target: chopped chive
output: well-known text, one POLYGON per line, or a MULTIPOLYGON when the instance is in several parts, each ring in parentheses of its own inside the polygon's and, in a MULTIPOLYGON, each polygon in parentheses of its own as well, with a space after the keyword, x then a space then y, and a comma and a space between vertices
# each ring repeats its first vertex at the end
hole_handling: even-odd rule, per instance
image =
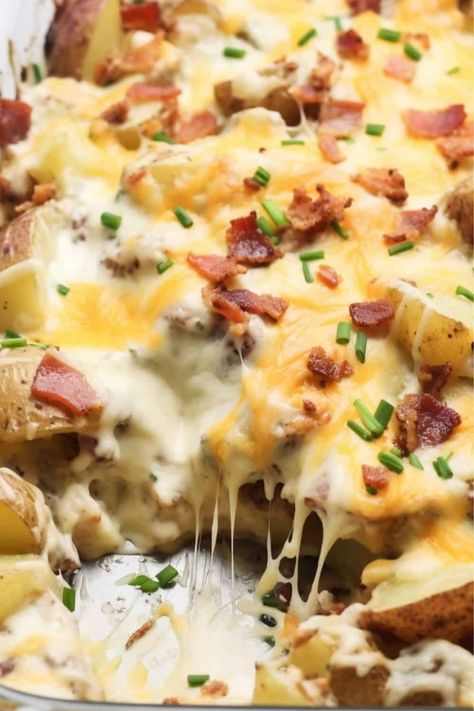
POLYGON ((365 132, 368 135, 375 136, 379 136, 383 135, 385 129, 385 125, 381 124, 372 124, 370 123, 366 125, 365 132))
POLYGON ((256 170, 252 178, 263 187, 266 187, 272 175, 266 169, 261 166, 259 166, 256 170))
POLYGON ((32 71, 34 80, 36 84, 42 83, 41 82, 43 78, 41 69, 39 65, 34 63, 32 65, 32 71))
POLYGON ((427 291, 426 295, 428 298, 433 299, 434 297, 434 295, 432 293, 428 292, 427 291))
POLYGON ((269 221, 263 216, 262 216, 257 219, 257 224, 260 230, 266 235, 271 238, 275 237, 275 233, 269 221))
POLYGON ((263 605, 269 607, 278 607, 278 600, 274 593, 267 593, 262 596, 261 600, 263 605))
POLYGON ((267 636, 263 637, 263 641, 271 647, 274 647, 275 645, 275 640, 274 636, 270 635, 271 636, 267 636))
POLYGON ((145 583, 151 580, 148 576, 144 575, 138 575, 134 577, 127 583, 131 586, 135 586, 139 587, 145 583))
POLYGON ((312 283, 314 282, 314 278, 310 270, 310 269, 309 265, 307 261, 302 261, 301 264, 302 264, 303 274, 306 282, 308 283, 312 283))
POLYGON ((101 222, 103 226, 115 231, 120 227, 122 221, 122 217, 118 215, 108 212, 103 212, 100 217, 101 222))
POLYGON ((163 132, 158 132, 154 134, 153 133, 152 139, 153 141, 160 142, 164 142, 170 144, 176 144, 176 142, 165 133, 163 132))
POLYGON ((281 141, 281 145, 283 146, 298 145, 305 145, 305 141, 296 139, 286 139, 281 141))
POLYGON ((62 296, 65 296, 70 292, 70 288, 62 284, 57 284, 56 289, 57 293, 62 296))
POLYGON ((414 243, 410 241, 405 242, 401 243, 388 248, 388 253, 391 257, 414 248, 414 243))
POLYGON ((327 16, 325 19, 329 21, 333 21, 335 26, 335 28, 338 32, 342 32, 343 30, 342 18, 339 16, 327 16))
POLYGON ((75 589, 71 588, 63 588, 62 599, 63 604, 73 613, 75 609, 75 603, 76 593, 75 589))
POLYGON ((366 363, 365 362, 367 343, 367 336, 363 331, 358 331, 356 336, 355 351, 357 360, 362 363, 366 363))
POLYGON ((454 456, 454 452, 452 450, 445 458, 445 459, 447 462, 454 456))
POLYGON ((346 230, 337 220, 330 221, 330 225, 335 232, 343 239, 345 240, 349 238, 350 236, 348 232, 346 230))
POLYGON ((449 479, 453 477, 453 473, 449 466, 449 465, 445 457, 440 456, 435 460, 433 462, 433 466, 438 476, 443 479, 449 479))
POLYGON ((456 289, 456 295, 463 296, 471 301, 474 301, 474 293, 463 286, 459 285, 456 289))
POLYGON ((146 593, 152 593, 157 591, 160 587, 160 583, 154 580, 150 579, 149 579, 143 583, 140 587, 141 592, 146 593))
POLYGON ((158 482, 158 477, 153 473, 149 473, 149 478, 154 484, 157 480, 158 482))
POLYGON ((280 238, 277 236, 279 235, 274 235, 270 237, 271 242, 275 245, 281 244, 280 243, 280 238))
POLYGON ((414 453, 410 453, 408 459, 410 464, 414 467, 420 470, 423 470, 424 468, 420 460, 416 454, 414 453))
POLYGON ((23 337, 16 337, 14 338, 6 338, 0 341, 0 348, 14 348, 23 347, 27 346, 27 339, 23 337))
POLYGON ((173 266, 174 262, 170 259, 166 259, 158 264, 157 267, 157 271, 160 275, 167 271, 167 270, 173 266))
POLYGON ((382 425, 385 430, 389 422, 393 412, 394 408, 390 403, 383 399, 382 399, 379 404, 374 414, 375 419, 382 425))
POLYGON ((276 627, 277 625, 277 620, 272 616, 264 613, 260 615, 259 620, 265 625, 269 627, 276 627))
POLYGON ((366 485, 366 489, 367 493, 373 496, 377 495, 377 489, 369 485, 366 485))
POLYGON ((161 587, 165 587, 171 583, 179 574, 179 573, 172 565, 168 565, 154 577, 158 578, 157 579, 161 587))
POLYGON ((386 28, 380 28, 377 34, 377 38, 387 41, 394 42, 398 42, 401 36, 401 32, 386 28))
POLYGON ((7 338, 21 338, 21 335, 16 332, 12 330, 6 329, 4 333, 4 337, 7 338))
POLYGON ((240 48, 234 47, 225 47, 223 51, 223 55, 228 58, 239 58, 237 59, 243 58, 246 54, 246 50, 240 48))
POLYGON ((313 38, 317 36, 317 32, 315 28, 310 28, 303 36, 302 35, 298 41, 298 46, 303 46, 313 38))
POLYGON ((348 322, 339 322, 337 326, 336 338, 336 342, 341 345, 345 345, 345 344, 349 343, 350 339, 351 329, 351 324, 348 322))
POLYGON ((269 216, 275 223, 279 227, 284 227, 289 226, 289 222, 285 214, 276 204, 272 199, 268 198, 261 201, 261 204, 269 216))
POLYGON ((203 685, 210 679, 210 675, 204 674, 199 675, 197 674, 192 674, 187 676, 188 687, 199 687, 203 685))
POLYGON ((325 253, 323 250, 315 251, 300 254, 299 259, 303 262, 309 261, 313 261, 326 258, 325 257, 325 253))
POLYGON ((448 75, 452 75, 457 73, 460 71, 460 67, 459 66, 455 66, 447 70, 446 74, 448 75))
POLYGON ((342 137, 338 137, 337 136, 338 140, 342 140, 346 142, 348 144, 353 144, 355 143, 355 139, 351 136, 340 136, 342 137))
POLYGON ((389 469, 399 474, 403 472, 404 467, 400 459, 392 454, 384 452, 379 452, 377 456, 378 460, 389 469))
POLYGON ((390 449, 390 453, 391 453, 398 458, 401 459, 403 458, 403 454, 400 449, 397 448, 397 447, 393 447, 390 449))
POLYGON ((358 413, 363 424, 369 431, 375 437, 379 437, 383 432, 384 428, 378 420, 372 414, 369 409, 362 400, 356 399, 353 403, 358 413))
POLYGON ((365 441, 370 441, 373 439, 372 435, 363 428, 363 427, 353 420, 348 420, 346 423, 349 428, 356 433, 359 437, 365 441))
POLYGON ((119 202, 121 198, 125 193, 122 189, 119 189, 116 194, 114 200, 114 202, 119 202))
POLYGON ((410 43, 405 43, 403 47, 404 52, 406 56, 415 61, 420 61, 423 55, 422 54, 415 46, 410 43))
POLYGON ((184 228, 189 228, 193 225, 193 221, 186 211, 182 207, 178 206, 172 211, 184 228))

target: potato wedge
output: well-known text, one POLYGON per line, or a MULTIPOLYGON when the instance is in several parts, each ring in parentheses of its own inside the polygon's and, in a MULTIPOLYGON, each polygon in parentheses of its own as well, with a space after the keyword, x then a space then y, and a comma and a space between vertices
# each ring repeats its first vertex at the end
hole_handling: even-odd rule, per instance
POLYGON ((329 662, 335 647, 329 644, 317 633, 302 641, 297 639, 293 642, 289 657, 289 662, 300 668, 306 678, 320 677, 324 677, 328 676, 329 662))
POLYGON ((256 671, 254 694, 252 703, 256 705, 269 706, 274 705, 295 707, 308 706, 312 705, 311 701, 303 692, 299 685, 303 679, 300 671, 294 667, 290 667, 284 671, 277 668, 271 664, 257 664, 256 671))
POLYGON ((120 48, 122 37, 120 6, 119 0, 64 0, 59 7, 51 31, 51 40, 49 58, 49 70, 52 75, 93 81, 97 65, 104 58, 120 48))
POLYGON ((469 244, 474 244, 474 179, 470 177, 457 185, 452 192, 448 193, 445 198, 445 211, 448 217, 456 223, 463 239, 469 244))
POLYGON ((45 519, 43 515, 42 503, 36 495, 34 487, 29 484, 11 470, 4 468, 0 468, 0 554, 12 554, 37 553, 42 549, 45 532, 45 519))
POLYGON ((53 405, 41 402, 31 396, 31 388, 35 372, 44 354, 42 350, 33 347, 29 347, 0 353, 0 442, 17 442, 50 437, 57 434, 71 432, 81 432, 97 424, 100 413, 92 411, 87 417, 76 417, 69 415, 63 410, 53 405))
POLYGON ((416 365, 440 365, 449 361, 453 364, 453 372, 459 375, 470 375, 471 344, 474 337, 469 303, 458 298, 439 295, 432 298, 427 297, 423 291, 405 281, 395 280, 389 284, 386 295, 396 314, 393 329, 394 337, 411 353, 416 365))
POLYGON ((46 560, 40 556, 30 555, 17 555, 13 556, 0 556, 0 624, 8 617, 16 612, 34 598, 49 590, 60 598, 62 591, 62 587, 58 579, 52 572, 46 560))

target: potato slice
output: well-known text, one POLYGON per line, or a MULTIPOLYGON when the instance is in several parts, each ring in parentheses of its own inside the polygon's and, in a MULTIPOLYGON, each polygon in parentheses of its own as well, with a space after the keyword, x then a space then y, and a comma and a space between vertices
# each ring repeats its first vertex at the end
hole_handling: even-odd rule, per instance
POLYGON ((474 179, 470 177, 457 185, 452 192, 448 193, 444 199, 446 215, 451 219, 455 221, 464 240, 469 244, 474 244, 474 179))
POLYGON ((31 388, 35 372, 44 354, 42 350, 33 347, 29 347, 5 352, 0 355, 0 442, 17 442, 50 437, 57 434, 71 432, 80 432, 88 429, 97 423, 101 412, 93 411, 86 417, 74 417, 56 406, 41 402, 31 396, 31 388))
POLYGON ((13 556, 0 556, 0 625, 7 618, 36 597, 49 590, 60 598, 62 591, 62 587, 50 568, 47 561, 43 557, 32 555, 17 555, 13 556))
POLYGON ((10 554, 37 553, 42 549, 45 531, 45 520, 43 514, 43 505, 36 495, 35 488, 26 482, 14 472, 5 468, 0 468, 0 554, 10 554))
POLYGON ((397 280, 388 285, 386 297, 396 312, 393 330, 395 336, 411 354, 416 365, 440 365, 448 361, 452 363, 454 372, 460 375, 470 376, 471 344, 474 336, 471 321, 471 308, 468 302, 455 297, 439 295, 432 298, 426 296, 423 291, 403 280, 397 280))
POLYGON ((289 662, 300 668, 306 678, 320 677, 324 677, 328 675, 329 664, 335 645, 331 646, 317 633, 311 636, 300 643, 296 640, 289 655, 289 662))
POLYGON ((122 39, 120 8, 119 0, 63 0, 57 12, 51 31, 51 47, 49 57, 49 67, 51 74, 58 76, 66 76, 93 81, 98 63, 108 55, 119 49, 122 39))
POLYGON ((303 679, 300 671, 293 666, 285 670, 281 670, 270 664, 257 664, 256 671, 254 694, 252 701, 254 705, 268 706, 272 705, 281 706, 299 707, 312 705, 311 701, 303 692, 299 685, 303 679))

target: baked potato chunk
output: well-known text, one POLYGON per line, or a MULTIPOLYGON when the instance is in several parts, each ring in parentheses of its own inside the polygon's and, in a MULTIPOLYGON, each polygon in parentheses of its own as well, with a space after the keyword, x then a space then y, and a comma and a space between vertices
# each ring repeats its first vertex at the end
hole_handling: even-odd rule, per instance
POLYGON ((52 75, 93 81, 98 63, 121 46, 122 34, 119 0, 63 0, 59 7, 51 29, 49 61, 49 68, 52 75))
POLYGON ((271 706, 269 705, 294 707, 311 706, 315 703, 303 690, 304 679, 299 669, 295 667, 291 666, 284 670, 280 670, 275 666, 271 664, 257 664, 256 671, 254 694, 252 702, 255 705, 271 706))
POLYGON ((225 81, 219 83, 214 86, 214 93, 216 101, 221 110, 226 117, 243 110, 260 106, 280 114, 285 122, 289 126, 295 126, 299 124, 301 119, 298 103, 285 86, 278 86, 272 89, 262 97, 260 101, 253 99, 246 99, 235 96, 233 86, 231 81, 225 81))
POLYGON ((16 612, 36 597, 49 590, 60 597, 62 588, 58 580, 49 567, 47 560, 40 556, 32 555, 17 555, 13 556, 0 556, 0 624, 8 617, 16 612))
POLYGON ((474 180, 472 176, 457 185, 454 190, 447 195, 445 199, 445 209, 447 216, 457 224, 460 233, 465 242, 469 244, 474 244, 474 180))
POLYGON ((45 532, 45 518, 43 514, 44 508, 42 501, 36 494, 35 488, 26 482, 14 472, 5 468, 0 468, 0 554, 12 554, 37 553, 42 549, 45 532))

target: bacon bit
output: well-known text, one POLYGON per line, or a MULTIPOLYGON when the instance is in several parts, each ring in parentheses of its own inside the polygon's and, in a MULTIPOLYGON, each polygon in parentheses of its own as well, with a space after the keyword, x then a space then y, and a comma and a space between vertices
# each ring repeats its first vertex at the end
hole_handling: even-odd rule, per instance
POLYGON ((458 167, 459 163, 463 158, 467 158, 474 155, 474 126, 472 121, 466 120, 459 128, 455 130, 448 136, 437 139, 435 144, 446 160, 450 169, 452 170, 458 167))
POLYGON ((245 187, 253 192, 255 192, 261 189, 262 185, 252 177, 247 177, 243 179, 243 183, 245 187))
POLYGON ((98 65, 95 72, 94 80, 98 85, 103 86, 114 82, 124 77, 132 74, 141 73, 146 74, 152 70, 155 62, 160 57, 162 49, 163 34, 161 31, 156 33, 155 37, 143 46, 127 51, 124 56, 116 55, 111 55, 103 59, 98 65))
POLYGON ((387 60, 384 67, 384 73, 389 76, 404 82, 409 83, 413 80, 416 70, 415 62, 409 60, 402 56, 398 55, 390 55, 387 60))
POLYGON ((163 700, 163 704, 166 705, 180 705, 180 703, 177 697, 165 697, 163 700))
POLYGON ((362 127, 362 114, 365 104, 360 102, 349 101, 332 99, 322 104, 319 119, 319 131, 331 134, 337 137, 345 137, 353 133, 362 127))
POLYGON ((346 59, 352 59, 362 61, 368 60, 370 49, 369 45, 365 43, 360 35, 353 29, 350 29, 343 32, 339 32, 337 36, 337 50, 340 57, 346 59))
POLYGON ((125 645, 125 649, 128 650, 133 644, 144 636, 155 624, 155 620, 149 620, 143 624, 143 625, 133 632, 126 642, 125 645))
POLYGON ((125 30, 140 30, 155 33, 161 25, 161 14, 159 4, 155 1, 150 2, 143 2, 140 4, 130 4, 122 5, 121 12, 122 25, 125 30))
POLYGON ((327 265, 320 265, 316 274, 317 278, 325 285, 329 288, 335 289, 342 280, 342 278, 331 266, 327 265))
POLYGON ((31 394, 38 399, 63 408, 66 412, 76 415, 85 415, 93 411, 98 411, 102 410, 102 405, 96 393, 90 385, 83 374, 57 357, 57 353, 50 349, 42 359, 35 373, 31 390, 31 394))
POLYGON ((466 113, 462 104, 456 104, 440 110, 422 111, 412 109, 408 109, 403 116, 405 122, 409 133, 414 136, 431 139, 449 135, 463 124, 466 118, 466 113))
POLYGON ((308 84, 309 85, 305 85, 299 86, 293 89, 291 93, 297 100, 304 104, 317 105, 322 103, 326 97, 326 93, 308 84))
POLYGON ((201 692, 202 694, 214 697, 223 697, 227 695, 229 690, 227 684, 221 681, 217 680, 210 680, 201 687, 201 692))
POLYGON ((389 321, 394 318, 394 312, 390 303, 385 300, 376 300, 378 301, 353 303, 349 307, 349 312, 354 325, 361 328, 372 328, 377 327, 389 321))
POLYGON ((4 147, 8 145, 17 143, 26 138, 30 128, 31 122, 31 114, 32 108, 27 104, 21 101, 0 98, 0 147, 4 147))
POLYGON ((100 119, 101 118, 110 124, 118 125, 124 123, 128 116, 129 108, 128 103, 124 100, 122 100, 113 104, 105 109, 100 115, 100 119))
POLYGON ((11 673, 15 668, 15 661, 12 659, 8 659, 3 662, 0 663, 0 678, 1 678, 11 673))
POLYGON ((253 266, 258 265, 269 264, 282 256, 281 250, 274 246, 270 239, 258 228, 256 212, 252 211, 248 216, 242 217, 237 219, 231 220, 231 224, 226 233, 228 249, 228 255, 234 258, 238 263, 253 266))
POLYGON ((311 69, 309 77, 309 84, 324 97, 326 96, 332 87, 337 69, 337 64, 326 55, 319 51, 318 50, 316 66, 311 69))
POLYGON ((162 85, 154 83, 138 82, 131 85, 127 90, 126 95, 128 99, 134 102, 165 101, 174 100, 182 92, 179 88, 173 85, 162 85))
POLYGON ((325 160, 334 164, 344 161, 345 157, 340 150, 336 137, 330 134, 323 134, 318 135, 319 148, 325 160))
POLYGON ((352 177, 352 180, 360 185, 373 195, 381 195, 393 202, 404 202, 409 195, 405 188, 405 179, 396 169, 374 168, 366 168, 360 173, 352 177))
POLYGON ((437 205, 430 208, 424 208, 417 210, 401 211, 397 232, 393 234, 385 234, 384 239, 388 245, 414 238, 420 235, 432 221, 437 213, 437 205))
POLYGON ((34 207, 38 207, 56 196, 56 189, 54 185, 49 183, 42 184, 38 184, 34 186, 31 200, 26 201, 15 207, 15 212, 22 213, 34 207))
POLYGON ((317 185, 316 189, 319 194, 318 198, 313 201, 304 188, 296 188, 293 192, 293 199, 288 208, 287 215, 294 229, 305 232, 310 231, 312 235, 319 233, 325 230, 331 221, 336 220, 342 220, 344 209, 349 207, 352 203, 352 198, 339 198, 334 196, 321 185, 317 185))
POLYGON ((356 15, 367 11, 371 11, 380 15, 381 11, 381 0, 347 0, 347 3, 351 11, 351 15, 356 15))
POLYGON ((11 188, 11 184, 9 180, 4 176, 0 175, 0 200, 5 200, 10 199, 13 197, 11 188))
POLYGON ((205 110, 194 114, 188 119, 181 122, 179 127, 175 133, 175 138, 178 143, 188 143, 199 138, 203 138, 210 135, 214 135, 218 133, 218 124, 215 116, 211 111, 205 110))
POLYGON ((213 284, 217 284, 231 277, 241 274, 246 273, 246 269, 237 263, 236 259, 217 255, 195 255, 190 253, 187 258, 188 264, 201 276, 207 279, 213 284))
POLYGON ((257 314, 263 316, 267 316, 277 322, 282 316, 288 307, 286 300, 266 294, 258 295, 251 291, 246 289, 240 289, 228 290, 221 288, 217 288, 205 287, 202 292, 204 300, 212 307, 212 309, 234 323, 242 323, 246 321, 246 313, 257 314))
POLYGON ((438 365, 422 365, 418 374, 418 379, 424 392, 438 398, 442 390, 448 381, 453 369, 452 363, 448 361, 446 363, 438 365))
POLYGON ((137 184, 139 182, 144 178, 146 174, 146 171, 143 167, 135 172, 127 176, 126 180, 128 185, 132 186, 137 184))
POLYGON ((431 44, 429 34, 424 33, 405 32, 402 38, 403 43, 410 43, 415 45, 419 48, 423 50, 427 51, 431 48, 431 44))
POLYGON ((365 486, 372 487, 378 492, 386 488, 393 474, 384 466, 371 466, 363 464, 362 467, 362 476, 365 486))
POLYGON ((338 382, 343 378, 351 376, 353 372, 351 365, 347 360, 337 363, 334 359, 327 355, 326 351, 321 347, 315 347, 310 350, 307 362, 307 367, 309 371, 319 379, 322 383, 333 382, 338 382))
POLYGON ((428 393, 421 394, 407 394, 397 407, 395 412, 399 425, 400 432, 397 442, 404 453, 415 451, 420 445, 424 447, 435 446, 447 440, 450 436, 453 429, 461 423, 461 416, 454 410, 441 403, 428 393))

